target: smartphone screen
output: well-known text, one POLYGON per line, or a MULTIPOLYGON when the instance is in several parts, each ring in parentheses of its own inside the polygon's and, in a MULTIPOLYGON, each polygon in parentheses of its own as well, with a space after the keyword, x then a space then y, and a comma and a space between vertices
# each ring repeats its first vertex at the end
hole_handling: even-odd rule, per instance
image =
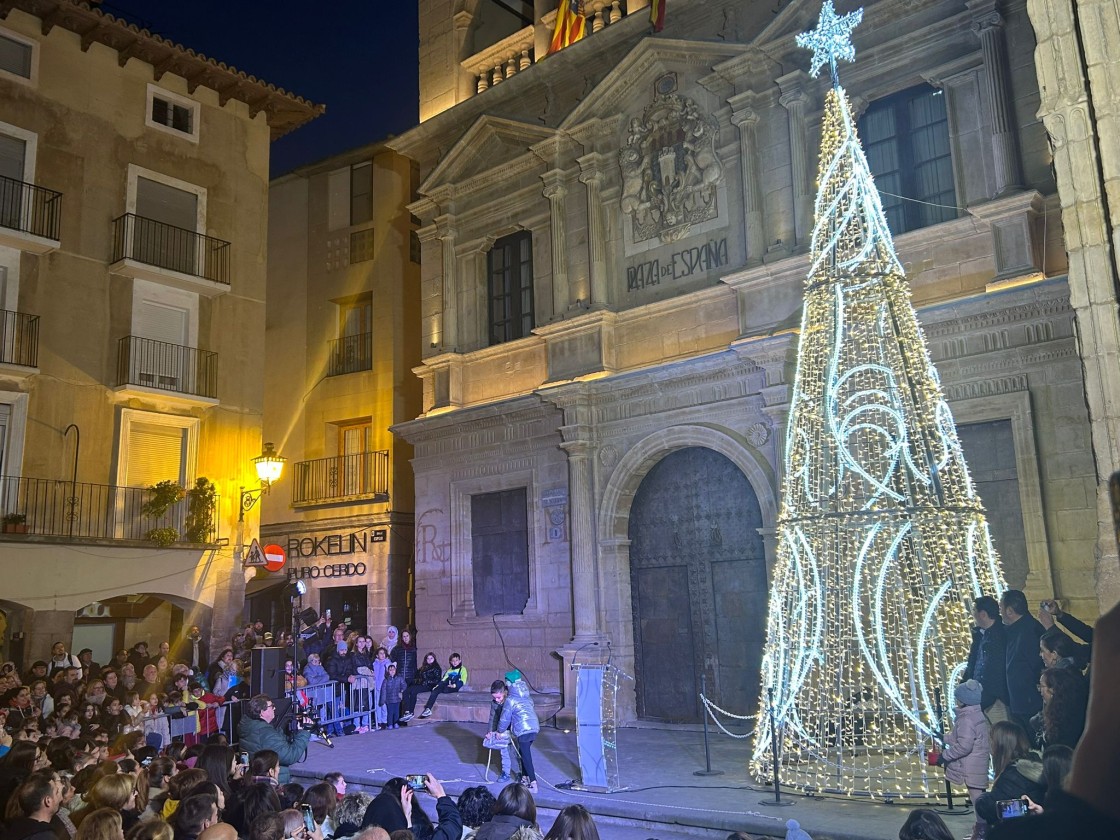
POLYGON ((406 781, 410 788, 415 791, 420 791, 425 789, 426 785, 426 774, 410 774, 406 777, 406 781))
POLYGON ((242 751, 239 756, 239 764, 248 766, 249 762, 249 753, 245 751, 242 751))
POLYGON ((314 832, 316 825, 311 806, 307 804, 301 804, 301 810, 305 827, 308 832, 314 832))
POLYGON ((1028 812, 1026 802, 1021 799, 1015 799, 1011 800, 1002 800, 997 803, 998 812, 1002 820, 1025 816, 1028 812))

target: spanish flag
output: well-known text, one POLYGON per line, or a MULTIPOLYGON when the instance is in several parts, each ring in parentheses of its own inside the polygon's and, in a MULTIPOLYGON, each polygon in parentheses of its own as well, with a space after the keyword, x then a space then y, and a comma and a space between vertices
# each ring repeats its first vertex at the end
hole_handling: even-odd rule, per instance
POLYGON ((558 51, 583 38, 586 27, 586 19, 583 13, 582 0, 560 0, 555 23, 554 34, 548 52, 550 54, 558 51))
POLYGON ((667 0, 651 0, 650 11, 650 21, 655 32, 659 32, 663 30, 665 21, 666 7, 667 0))

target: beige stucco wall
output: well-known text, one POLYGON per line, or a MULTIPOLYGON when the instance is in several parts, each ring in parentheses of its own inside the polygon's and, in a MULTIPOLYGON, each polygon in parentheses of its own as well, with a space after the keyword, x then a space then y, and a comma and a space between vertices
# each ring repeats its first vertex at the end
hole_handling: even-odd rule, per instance
POLYGON ((151 545, 120 544, 79 550, 72 545, 10 541, 3 545, 7 599, 30 605, 49 603, 68 611, 107 594, 150 592, 215 604, 216 593, 233 593, 233 601, 217 597, 221 625, 236 621, 238 606, 234 564, 239 486, 256 484, 250 459, 260 453, 263 394, 264 318, 268 175, 270 130, 264 112, 250 120, 248 106, 234 99, 220 106, 216 92, 202 85, 190 93, 186 80, 169 72, 157 83, 160 88, 198 102, 198 143, 145 126, 147 88, 153 78, 152 66, 134 58, 120 67, 117 51, 95 42, 83 52, 79 35, 57 26, 44 36, 38 19, 14 9, 2 25, 38 43, 38 79, 31 85, 0 79, 4 121, 38 135, 34 183, 63 193, 59 249, 42 257, 24 253, 19 260, 19 311, 39 314, 39 374, 7 385, 30 393, 23 461, 6 469, 33 478, 70 478, 73 445, 61 436, 67 424, 76 423, 82 432, 77 481, 116 485, 121 408, 186 415, 199 418, 197 461, 188 472, 214 481, 219 492, 218 533, 228 544, 203 554, 197 549, 155 550, 151 545), (199 297, 197 348, 218 353, 217 405, 185 404, 155 396, 124 399, 115 394, 118 340, 130 332, 133 280, 110 272, 113 218, 124 214, 130 165, 186 182, 206 190, 205 234, 230 242, 229 290, 212 298, 199 297))

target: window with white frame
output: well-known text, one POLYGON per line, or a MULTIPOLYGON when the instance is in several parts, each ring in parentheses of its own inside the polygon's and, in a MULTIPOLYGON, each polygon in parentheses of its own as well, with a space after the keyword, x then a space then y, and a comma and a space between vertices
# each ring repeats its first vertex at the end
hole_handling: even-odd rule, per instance
POLYGON ((199 103, 188 98, 177 95, 157 86, 149 84, 147 89, 146 120, 147 125, 162 131, 197 142, 198 137, 199 103))
POLYGON ((199 422, 197 418, 131 409, 122 409, 117 475, 118 484, 133 487, 148 487, 163 481, 175 481, 186 487, 192 480, 197 452, 199 422))
MULTIPOLYGON (((0 390, 0 476, 17 477, 22 474, 24 437, 27 419, 28 397, 26 393, 0 390)), ((6 481, 5 486, 0 486, 0 492, 16 492, 15 484, 8 488, 6 481)))
POLYGON ((199 299, 197 294, 138 279, 134 280, 130 350, 128 365, 129 383, 185 393, 192 393, 198 374, 196 358, 187 348, 195 348, 198 334, 199 299))
POLYGON ((33 81, 36 74, 37 46, 35 42, 6 29, 0 29, 0 74, 15 78, 22 81, 33 81))

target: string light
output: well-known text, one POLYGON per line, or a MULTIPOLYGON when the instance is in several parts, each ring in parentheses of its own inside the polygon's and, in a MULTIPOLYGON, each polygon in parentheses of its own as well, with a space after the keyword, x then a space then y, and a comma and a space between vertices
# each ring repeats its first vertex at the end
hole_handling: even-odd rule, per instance
MULTIPOLYGON (((969 599, 1006 588, 981 503, 970 478, 951 413, 930 357, 844 90, 835 78, 836 59, 854 60, 850 32, 860 22, 861 10, 840 17, 827 1, 817 29, 798 38, 798 43, 814 50, 813 74, 828 63, 835 79, 825 107, 812 247, 789 420, 775 573, 769 601, 768 637, 762 663, 762 689, 773 688, 783 782, 799 789, 888 798, 936 796, 943 784, 942 774, 930 772, 923 755, 937 727, 935 690, 949 698, 967 659, 971 622, 969 599)), ((751 762, 756 777, 767 778, 774 768, 769 717, 758 721, 751 762)))

